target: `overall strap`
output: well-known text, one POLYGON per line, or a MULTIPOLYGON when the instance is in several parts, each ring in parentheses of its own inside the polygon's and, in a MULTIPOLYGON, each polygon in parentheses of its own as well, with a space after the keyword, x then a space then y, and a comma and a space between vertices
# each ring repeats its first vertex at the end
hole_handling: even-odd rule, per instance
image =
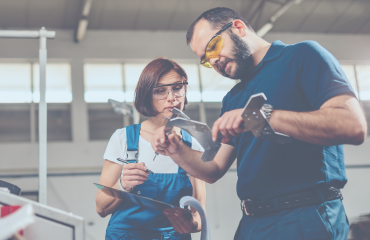
MULTIPOLYGON (((182 129, 181 130, 182 140, 185 144, 186 145, 191 148, 192 146, 192 139, 191 135, 182 129)), ((187 174, 179 165, 178 173, 181 174, 187 174)))
POLYGON ((191 148, 192 146, 192 139, 191 135, 182 129, 181 128, 182 139, 185 144, 189 147, 191 148))
POLYGON ((137 162, 138 158, 138 145, 140 134, 141 124, 134 124, 136 125, 131 125, 126 127, 126 141, 127 143, 126 160, 134 162, 134 161, 137 162))

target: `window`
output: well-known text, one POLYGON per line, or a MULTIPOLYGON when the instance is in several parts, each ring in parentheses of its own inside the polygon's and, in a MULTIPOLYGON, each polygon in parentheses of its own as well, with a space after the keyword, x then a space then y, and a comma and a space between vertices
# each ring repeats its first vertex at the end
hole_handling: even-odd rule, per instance
POLYGON ((222 76, 213 69, 202 67, 201 66, 201 70, 202 94, 202 100, 205 102, 221 102, 223 98, 232 87, 236 84, 236 80, 230 79, 222 76))
POLYGON ((188 101, 191 102, 200 102, 201 100, 201 96, 199 82, 199 78, 198 65, 196 64, 180 64, 180 65, 185 71, 188 77, 187 96, 188 101))
MULTIPOLYGON (((33 102, 39 102, 40 97, 39 88, 39 64, 23 63, 2 63, 0 66, 0 104, 0 142, 28 142, 38 140, 38 104, 33 104, 33 102)), ((47 122, 48 128, 47 135, 48 141, 72 141, 70 105, 68 103, 72 101, 71 82, 71 72, 69 63, 50 63, 47 65, 46 80, 46 101, 52 104, 48 104, 47 122)))
POLYGON ((30 111, 30 104, 25 103, 21 104, 0 104, 0 142, 30 142, 31 138, 31 134, 30 111))
POLYGON ((221 110, 222 104, 219 102, 207 102, 209 103, 205 103, 206 121, 207 125, 211 128, 216 120, 218 119, 221 112, 221 110))
MULTIPOLYGON (((70 104, 54 103, 50 103, 47 107, 47 142, 64 141, 71 141, 72 139, 71 115, 70 104)), ((38 141, 38 136, 39 132, 38 125, 39 123, 38 119, 39 115, 38 109, 38 105, 36 105, 35 118, 35 135, 36 141, 38 141)))
POLYGON ((359 99, 362 107, 364 110, 368 125, 368 135, 370 135, 370 65, 342 65, 342 67, 359 99))
POLYGON ((185 111, 183 112, 189 117, 191 117, 189 118, 196 121, 200 121, 200 116, 199 103, 188 103, 188 104, 185 111))
POLYGON ((358 92, 356 79, 355 72, 355 67, 352 65, 342 65, 342 68, 348 79, 352 87, 355 92, 355 93, 358 98, 358 92))
POLYGON ((363 100, 370 100, 370 65, 358 65, 357 67, 356 65, 357 79, 358 83, 360 92, 360 99, 363 100))
MULTIPOLYGON (((56 64, 52 63, 48 63, 46 70, 46 102, 51 103, 67 103, 72 101, 71 82, 71 72, 70 65, 66 63, 62 63, 56 64)), ((33 64, 33 102, 39 102, 40 98, 39 86, 40 82, 40 73, 39 64, 33 64)))
POLYGON ((84 68, 85 80, 85 102, 107 102, 109 98, 119 101, 123 101, 124 99, 123 87, 122 74, 122 68, 121 64, 85 64, 84 68))
POLYGON ((32 101, 31 82, 31 64, 27 63, 21 63, 17 64, 13 63, 6 63, 4 64, 0 64, 0 103, 28 103, 32 101))
POLYGON ((89 131, 89 140, 105 140, 109 139, 116 129, 122 128, 124 125, 124 120, 122 116, 114 112, 112 108, 110 107, 108 103, 91 103, 88 107, 89 131))
POLYGON ((134 101, 134 97, 135 89, 141 74, 146 65, 147 64, 124 64, 125 84, 125 94, 126 92, 125 100, 128 102, 132 102, 134 101))

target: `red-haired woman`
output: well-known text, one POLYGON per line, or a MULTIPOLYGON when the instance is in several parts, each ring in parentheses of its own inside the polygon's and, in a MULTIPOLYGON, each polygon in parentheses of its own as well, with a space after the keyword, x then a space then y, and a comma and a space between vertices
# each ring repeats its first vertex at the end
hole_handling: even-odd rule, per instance
MULTIPOLYGON (((166 117, 172 117, 171 110, 175 107, 183 111, 187 103, 186 93, 187 85, 187 76, 185 72, 176 62, 163 58, 157 58, 148 64, 142 72, 135 91, 135 107, 141 114, 151 118, 139 124, 116 130, 109 142, 104 155, 105 160, 100 180, 100 184, 154 199, 178 206, 180 198, 184 196, 193 196, 205 207, 206 192, 204 182, 186 174, 170 157, 156 154, 150 144, 158 128, 163 127, 166 123, 166 117), (134 163, 125 164, 116 159, 125 159, 134 163), (149 169, 154 173, 148 174, 145 169, 149 169)), ((151 210, 110 197, 99 191, 96 197, 96 210, 102 218, 112 213, 106 232, 106 239, 132 239, 139 240, 166 239, 183 240, 191 239, 190 233, 200 231, 201 227, 200 217, 195 210, 189 211, 187 216, 186 211, 178 211, 176 219, 171 212, 168 219, 164 213, 151 210)), ((184 131, 176 129, 177 134, 182 135, 183 142, 193 149, 199 151, 200 156, 203 149, 197 141, 184 131)))

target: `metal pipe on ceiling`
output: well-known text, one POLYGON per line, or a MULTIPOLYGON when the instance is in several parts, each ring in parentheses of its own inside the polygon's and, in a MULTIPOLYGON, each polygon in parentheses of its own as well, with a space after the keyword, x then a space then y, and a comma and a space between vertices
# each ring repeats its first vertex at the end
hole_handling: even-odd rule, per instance
POLYGON ((266 23, 256 32, 258 36, 262 37, 273 28, 273 23, 281 16, 292 6, 296 4, 300 4, 303 0, 292 0, 288 2, 287 2, 272 15, 267 23, 266 23))
POLYGON ((91 7, 92 3, 92 0, 86 0, 84 4, 80 20, 79 20, 77 28, 75 35, 75 41, 78 42, 82 41, 86 33, 88 25, 88 19, 87 19, 90 12, 91 7))

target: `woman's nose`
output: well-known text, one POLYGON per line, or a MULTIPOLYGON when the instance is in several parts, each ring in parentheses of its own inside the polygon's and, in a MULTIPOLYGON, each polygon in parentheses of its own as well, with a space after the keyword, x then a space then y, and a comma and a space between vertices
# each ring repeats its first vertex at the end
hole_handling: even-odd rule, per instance
POLYGON ((174 101, 175 99, 175 97, 172 90, 170 90, 168 91, 167 100, 170 101, 174 101))

